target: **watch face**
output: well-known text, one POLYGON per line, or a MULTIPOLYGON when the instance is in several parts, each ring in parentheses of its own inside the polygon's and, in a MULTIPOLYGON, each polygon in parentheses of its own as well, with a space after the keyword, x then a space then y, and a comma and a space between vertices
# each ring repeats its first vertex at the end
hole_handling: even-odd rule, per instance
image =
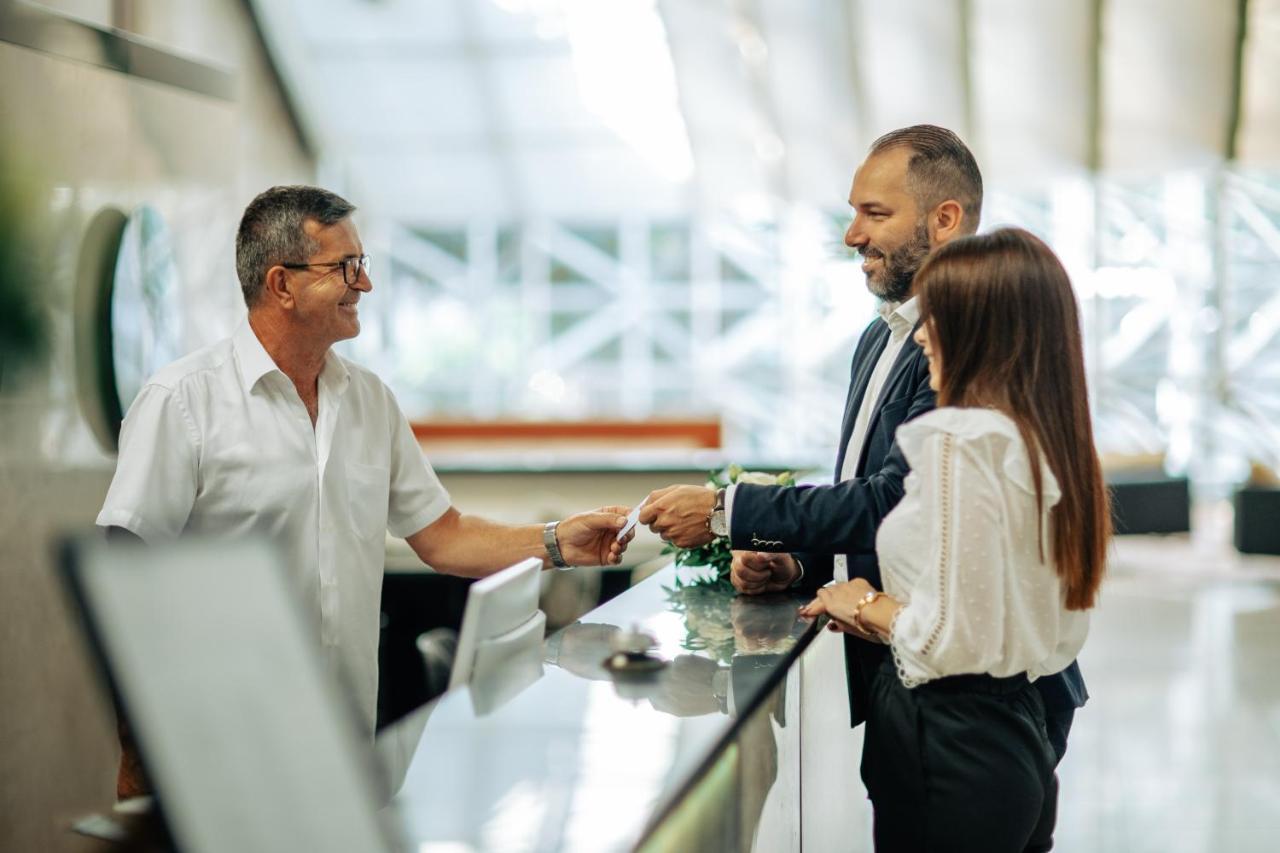
POLYGON ((153 207, 141 206, 129 217, 125 225, 115 263, 110 310, 111 356, 114 368, 116 397, 122 413, 126 412, 145 382, 155 371, 181 356, 181 308, 177 269, 173 255, 170 233, 161 215, 153 207))
POLYGON ((717 510, 712 513, 709 526, 713 535, 721 537, 727 536, 729 532, 727 528, 726 518, 724 510, 717 510))

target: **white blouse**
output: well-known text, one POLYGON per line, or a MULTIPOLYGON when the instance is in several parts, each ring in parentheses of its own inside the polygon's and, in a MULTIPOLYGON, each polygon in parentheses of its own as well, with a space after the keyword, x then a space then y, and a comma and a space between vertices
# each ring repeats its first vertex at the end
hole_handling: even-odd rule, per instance
POLYGON ((901 502, 883 521, 877 537, 877 550, 885 591, 903 604, 891 627, 890 643, 900 679, 908 688, 949 675, 983 673, 1002 678, 1024 672, 1032 679, 1062 670, 1077 657, 1088 632, 1088 612, 1066 610, 1063 589, 1052 563, 1049 510, 1062 497, 1057 481, 1042 457, 1044 562, 1040 556, 1040 528, 1029 456, 1013 420, 996 410, 949 408, 935 410, 899 428, 895 436, 911 467, 901 502))

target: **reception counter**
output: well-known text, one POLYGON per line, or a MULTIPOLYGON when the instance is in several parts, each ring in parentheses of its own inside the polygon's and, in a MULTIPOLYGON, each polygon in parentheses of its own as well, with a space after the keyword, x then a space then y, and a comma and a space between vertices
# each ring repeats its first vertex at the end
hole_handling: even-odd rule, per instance
POLYGON ((732 589, 697 583, 709 572, 671 566, 651 576, 547 639, 541 665, 527 665, 447 694, 383 731, 377 743, 397 824, 404 828, 410 850, 458 853, 462 851, 796 850, 800 843, 799 688, 796 663, 816 630, 796 613, 803 599, 789 593, 762 597, 737 596, 732 589), (613 675, 604 665, 621 631, 651 634, 665 666, 652 675, 613 675))

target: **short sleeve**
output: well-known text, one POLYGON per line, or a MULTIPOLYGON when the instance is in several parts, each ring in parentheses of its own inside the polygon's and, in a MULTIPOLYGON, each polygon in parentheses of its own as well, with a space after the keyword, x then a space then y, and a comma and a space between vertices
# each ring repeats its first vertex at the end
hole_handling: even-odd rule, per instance
POLYGON ((389 403, 393 410, 391 414, 392 429, 390 463, 390 487, 388 529, 392 536, 404 538, 418 532, 442 517, 451 505, 450 497, 422 452, 406 418, 388 391, 389 403))
POLYGON ((944 675, 985 672, 1000 659, 1003 634, 1004 527, 997 486, 992 479, 990 463, 968 441, 946 432, 935 432, 923 439, 912 462, 918 478, 921 514, 932 534, 930 548, 918 552, 923 564, 905 606, 896 613, 891 630, 891 646, 901 681, 909 687, 944 675))
POLYGON ((184 530, 194 504, 198 488, 199 434, 178 392, 160 385, 147 385, 132 403, 122 426, 116 471, 102 509, 95 522, 101 527, 123 527, 149 544, 177 538, 184 530))

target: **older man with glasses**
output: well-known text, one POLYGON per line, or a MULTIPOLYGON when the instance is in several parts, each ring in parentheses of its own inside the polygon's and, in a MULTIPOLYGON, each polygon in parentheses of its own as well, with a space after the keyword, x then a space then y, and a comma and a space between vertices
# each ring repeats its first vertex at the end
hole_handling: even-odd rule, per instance
MULTIPOLYGON (((405 538, 423 562, 444 573, 479 577, 534 555, 553 566, 617 564, 629 538, 616 541, 628 508, 607 507, 543 525, 507 526, 459 513, 423 455, 390 390, 373 373, 335 354, 331 345, 360 333, 359 302, 374 289, 359 234, 350 217, 355 207, 335 194, 315 187, 283 186, 262 192, 245 210, 236 239, 237 271, 249 315, 231 337, 164 367, 146 383, 124 419, 116 473, 97 523, 117 535, 153 543, 192 533, 221 536, 264 534, 277 542, 312 622, 325 660, 343 671, 370 737, 375 725, 380 596, 387 532, 405 538)), ((121 797, 139 793, 143 785, 127 748, 117 788, 121 797)))

